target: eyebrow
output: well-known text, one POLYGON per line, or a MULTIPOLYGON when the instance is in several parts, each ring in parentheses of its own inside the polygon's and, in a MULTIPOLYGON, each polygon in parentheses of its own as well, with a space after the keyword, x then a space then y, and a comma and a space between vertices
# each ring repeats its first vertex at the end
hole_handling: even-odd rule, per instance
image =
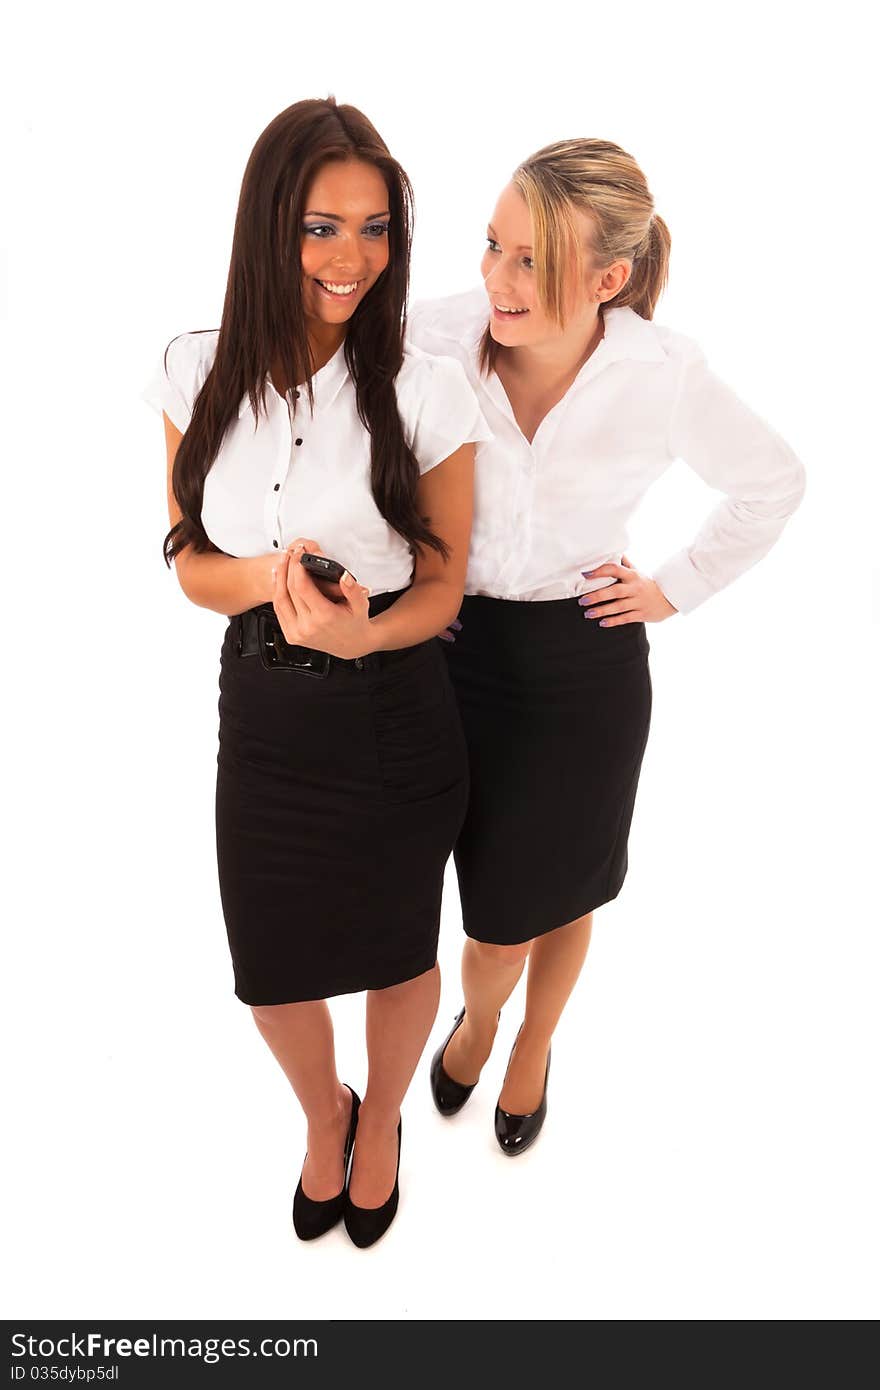
MULTIPOLYGON (((339 215, 312 210, 309 210, 304 213, 305 216, 317 216, 337 222, 343 223, 347 220, 339 215)), ((366 221, 371 221, 383 217, 391 215, 389 210, 372 214, 361 220, 366 221)))
MULTIPOLYGON (((531 251, 533 248, 529 245, 519 245, 516 249, 520 251, 531 251)), ((488 225, 488 230, 492 235, 493 240, 498 238, 496 233, 490 222, 488 225)))

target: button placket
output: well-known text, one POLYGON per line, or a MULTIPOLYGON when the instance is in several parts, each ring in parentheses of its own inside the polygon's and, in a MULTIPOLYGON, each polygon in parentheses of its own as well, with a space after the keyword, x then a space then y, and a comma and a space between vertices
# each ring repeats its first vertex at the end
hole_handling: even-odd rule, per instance
POLYGON ((280 549, 283 538, 283 531, 281 513, 283 486, 287 479, 294 456, 294 449, 304 442, 299 436, 294 442, 293 431, 293 412, 291 408, 291 397, 294 401, 300 398, 300 390, 294 390, 287 393, 285 400, 287 408, 287 434, 282 440, 283 448, 279 448, 278 461, 274 474, 274 480, 267 494, 266 505, 266 518, 267 528, 271 535, 273 548, 280 549))
POLYGON ((535 463, 533 447, 519 431, 521 447, 516 460, 516 484, 509 494, 510 506, 505 531, 511 537, 510 549, 497 574, 496 581, 500 586, 510 588, 513 580, 522 563, 521 540, 526 528, 526 519, 529 515, 533 496, 535 463))

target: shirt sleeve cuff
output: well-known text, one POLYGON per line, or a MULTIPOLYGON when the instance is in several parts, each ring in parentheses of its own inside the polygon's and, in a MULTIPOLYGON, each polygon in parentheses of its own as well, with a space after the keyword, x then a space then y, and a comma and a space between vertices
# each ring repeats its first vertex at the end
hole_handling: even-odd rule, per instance
POLYGON ((652 577, 670 603, 682 614, 688 614, 716 592, 716 591, 694 565, 686 548, 673 556, 652 573, 652 577))

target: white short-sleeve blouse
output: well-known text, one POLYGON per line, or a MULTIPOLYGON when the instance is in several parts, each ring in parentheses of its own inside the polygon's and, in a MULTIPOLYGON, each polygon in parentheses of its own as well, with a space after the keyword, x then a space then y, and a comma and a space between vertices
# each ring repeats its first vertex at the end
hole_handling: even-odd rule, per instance
MULTIPOLYGON (((407 541, 388 525, 372 497, 370 436, 357 415, 355 387, 345 361, 344 346, 313 376, 314 411, 310 414, 307 390, 292 388, 282 397, 268 377, 266 399, 267 413, 256 420, 245 394, 205 480, 201 521, 211 541, 229 556, 246 557, 283 549, 299 535, 312 537, 327 555, 339 561, 373 594, 401 590, 412 582, 413 558, 407 541)), ((432 355, 408 343, 395 387, 404 435, 423 475, 466 443, 488 441, 492 436, 462 365, 450 356, 432 355)), ((170 341, 141 397, 185 433, 195 401, 214 360, 219 330, 184 333, 170 341)))

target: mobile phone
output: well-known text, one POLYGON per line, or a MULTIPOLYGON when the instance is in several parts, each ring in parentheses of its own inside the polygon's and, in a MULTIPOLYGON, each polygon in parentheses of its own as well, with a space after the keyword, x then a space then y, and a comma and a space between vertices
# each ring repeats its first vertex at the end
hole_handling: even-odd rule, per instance
POLYGON ((339 603, 345 601, 339 583, 345 567, 335 560, 309 552, 302 551, 300 562, 317 584, 321 593, 331 601, 339 603))
POLYGON ((300 557, 300 562, 314 578, 321 578, 338 582, 345 571, 345 567, 336 561, 326 557, 303 551, 300 557))

